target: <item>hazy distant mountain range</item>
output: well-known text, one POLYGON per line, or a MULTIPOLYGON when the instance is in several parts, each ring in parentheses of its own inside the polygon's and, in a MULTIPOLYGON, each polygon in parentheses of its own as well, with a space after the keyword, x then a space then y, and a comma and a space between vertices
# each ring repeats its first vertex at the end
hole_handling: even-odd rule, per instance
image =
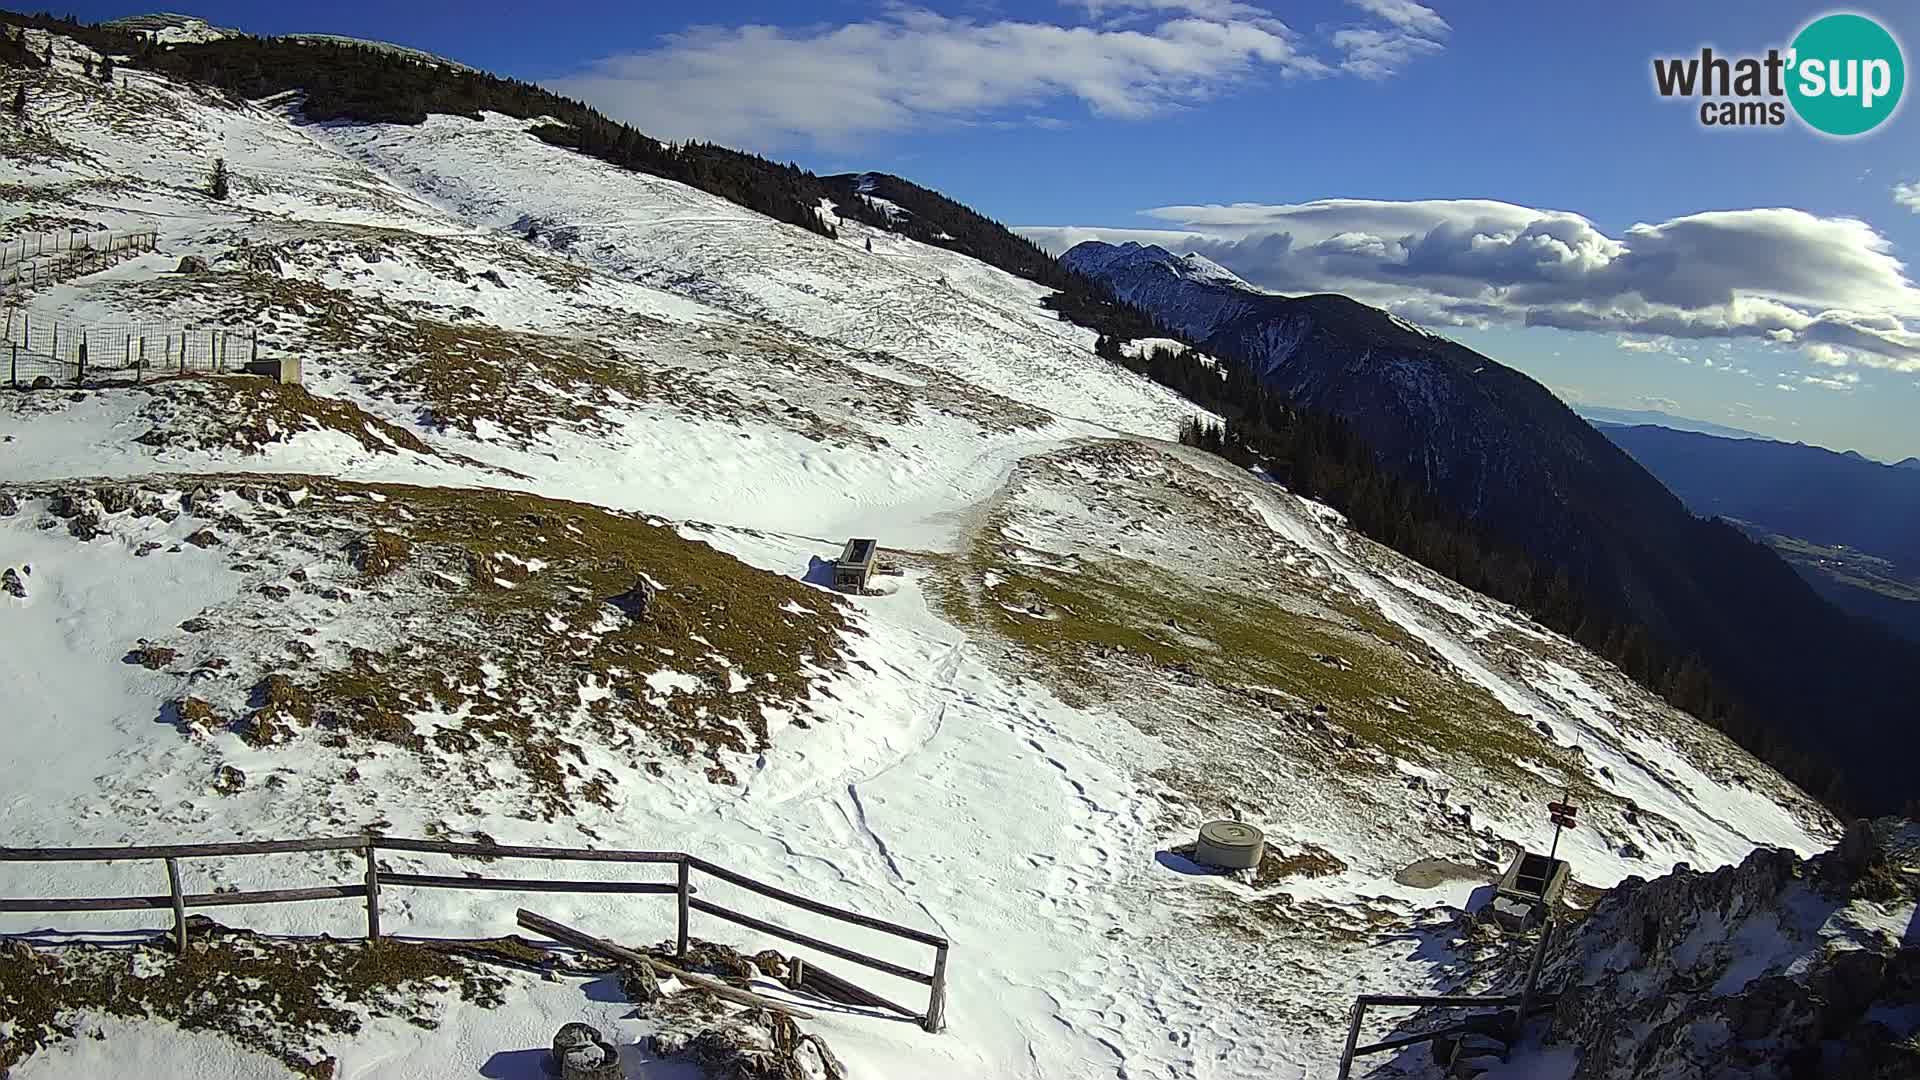
POLYGON ((1848 610, 1883 620, 1909 636, 1920 640, 1920 467, 1914 458, 1889 466, 1858 454, 1754 437, 1727 438, 1653 425, 1622 426, 1600 423, 1600 430, 1656 475, 1696 513, 1733 520, 1776 547, 1823 595, 1848 610))
POLYGON ((1654 425, 1677 431, 1687 431, 1735 439, 1764 439, 1768 437, 1758 433, 1703 420, 1680 416, 1657 410, 1633 410, 1586 404, 1572 404, 1574 411, 1587 420, 1598 425, 1632 426, 1641 425, 1654 425))

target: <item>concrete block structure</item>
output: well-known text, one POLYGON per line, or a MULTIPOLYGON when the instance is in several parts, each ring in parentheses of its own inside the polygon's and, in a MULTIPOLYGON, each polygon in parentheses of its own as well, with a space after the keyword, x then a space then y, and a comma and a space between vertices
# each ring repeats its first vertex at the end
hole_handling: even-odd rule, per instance
POLYGON ((870 538, 854 538, 848 540, 834 568, 834 586, 842 591, 857 592, 865 590, 877 564, 878 550, 877 540, 870 538))
POLYGON ((267 376, 284 385, 302 385, 302 363, 298 357, 279 357, 251 360, 245 366, 245 372, 267 376))

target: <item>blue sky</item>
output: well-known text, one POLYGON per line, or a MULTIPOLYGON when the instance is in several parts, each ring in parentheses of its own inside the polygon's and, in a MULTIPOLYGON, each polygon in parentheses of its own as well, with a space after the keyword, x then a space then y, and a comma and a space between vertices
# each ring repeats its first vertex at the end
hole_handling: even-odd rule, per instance
MULTIPOLYGON (((1106 0, 938 3, 554 4, 529 19, 522 4, 475 3, 192 4, 191 13, 254 32, 327 31, 397 41, 577 95, 661 138, 709 138, 790 159, 822 172, 881 168, 942 190, 1056 247, 1084 237, 1135 238, 1201 251, 1258 284, 1284 291, 1341 290, 1419 320, 1532 374, 1571 400, 1669 411, 1890 459, 1920 452, 1920 293, 1907 266, 1920 250, 1920 109, 1911 102, 1868 137, 1828 140, 1798 125, 1733 131, 1702 128, 1694 104, 1656 99, 1649 61, 1714 48, 1739 55, 1782 45, 1825 5, 1757 2, 1526 5, 1406 0, 1106 0)), ((1850 7, 1887 25, 1916 59, 1920 4, 1885 2, 1850 7)), ((151 10, 137 4, 83 3, 75 12, 92 19, 151 10)))

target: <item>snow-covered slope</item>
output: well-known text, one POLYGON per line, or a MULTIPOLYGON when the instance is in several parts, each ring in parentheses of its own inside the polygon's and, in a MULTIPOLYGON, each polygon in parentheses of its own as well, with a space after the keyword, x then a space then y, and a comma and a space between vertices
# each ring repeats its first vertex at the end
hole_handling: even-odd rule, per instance
POLYGON ((156 13, 145 15, 128 16, 108 21, 102 25, 143 34, 160 44, 202 43, 239 35, 240 31, 229 28, 213 26, 204 19, 193 16, 170 13, 156 13))
MULTIPOLYGON (((856 1012, 824 1012, 814 1025, 857 1076, 1325 1075, 1351 993, 1459 982, 1447 929, 1513 844, 1545 841, 1544 800, 1572 788, 1587 819, 1565 846, 1583 883, 1738 860, 1757 844, 1821 847, 1833 823, 1777 776, 1571 644, 1347 531, 1334 513, 1221 461, 1165 442, 1193 408, 1092 354, 1092 334, 1052 318, 1039 287, 962 257, 843 221, 837 241, 781 225, 688 188, 567 154, 501 117, 399 126, 302 125, 291 100, 240 108, 129 69, 125 88, 86 83, 71 56, 33 82, 30 127, 5 127, 3 235, 64 218, 161 232, 157 252, 20 298, 33 319, 84 325, 258 329, 263 353, 303 357, 305 391, 232 376, 8 396, 0 406, 0 561, 19 588, 0 595, 0 683, 8 694, 0 797, 12 845, 387 833, 692 852, 818 898, 947 935, 954 943, 947 1035, 856 1012), (1245 879, 1203 874, 1175 850, 1203 820, 1237 814, 1268 832, 1270 859, 1245 879), (853 532, 876 536, 900 572, 863 597, 825 592, 823 564, 853 532), (670 616, 649 623, 615 601, 644 579, 670 616), (198 194, 214 156, 234 174, 230 201, 198 194), (188 254, 208 258, 212 274, 172 273, 188 254)), ((453 1022, 411 1041, 378 1014, 364 1039, 310 1032, 353 1075, 470 1076, 568 1006, 530 978, 506 988, 502 1029, 453 1022)), ((390 934, 488 936, 512 929, 511 896, 413 890, 386 898, 390 934)), ((3 895, 148 893, 147 866, 0 864, 3 895)), ((671 905, 551 895, 542 909, 623 941, 671 936, 671 905)), ((196 882, 246 888, 344 872, 333 855, 193 864, 196 882)), ((261 930, 354 935, 360 914, 348 903, 219 911, 261 930)), ((607 1015, 605 982, 567 983, 580 1014, 636 1039, 648 1021, 607 1015)), ((99 1056, 66 1049, 29 1058, 36 1075, 83 1075, 99 1056)), ((709 900, 774 918, 765 900, 715 882, 709 900)), ((151 926, 149 916, 100 913, 57 930, 151 926)), ((712 923, 695 930, 752 951, 771 942, 712 923)), ((112 1029, 131 1048, 169 1029, 150 1021, 112 1029)), ((425 857, 393 859, 394 869, 453 872, 425 857)), ((924 990, 876 976, 876 987, 910 1001, 924 990)), ((6 916, 0 929, 44 928, 49 916, 6 916)))

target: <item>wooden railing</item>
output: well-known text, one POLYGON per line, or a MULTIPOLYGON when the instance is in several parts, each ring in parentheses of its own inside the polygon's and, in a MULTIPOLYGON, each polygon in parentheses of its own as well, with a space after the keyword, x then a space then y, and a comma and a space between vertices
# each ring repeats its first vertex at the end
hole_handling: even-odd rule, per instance
POLYGON ((946 976, 950 944, 947 938, 807 898, 683 852, 581 849, 461 843, 391 837, 374 834, 335 838, 124 847, 0 848, 0 862, 116 862, 146 860, 163 862, 169 891, 163 895, 92 898, 0 898, 0 913, 149 910, 172 910, 175 948, 186 952, 188 909, 340 899, 363 899, 369 940, 381 938, 380 902, 382 887, 675 896, 677 901, 676 957, 686 960, 692 912, 699 912, 930 988, 925 1012, 914 1012, 869 994, 894 1011, 913 1017, 930 1033, 945 1028, 946 976), (351 850, 363 854, 365 871, 357 883, 253 891, 185 893, 178 863, 185 859, 351 850), (924 973, 698 898, 692 876, 696 872, 807 912, 931 947, 934 951, 932 970, 924 973), (378 869, 377 856, 381 851, 438 854, 489 859, 527 859, 672 865, 676 872, 672 882, 594 881, 456 876, 389 872, 378 869))

